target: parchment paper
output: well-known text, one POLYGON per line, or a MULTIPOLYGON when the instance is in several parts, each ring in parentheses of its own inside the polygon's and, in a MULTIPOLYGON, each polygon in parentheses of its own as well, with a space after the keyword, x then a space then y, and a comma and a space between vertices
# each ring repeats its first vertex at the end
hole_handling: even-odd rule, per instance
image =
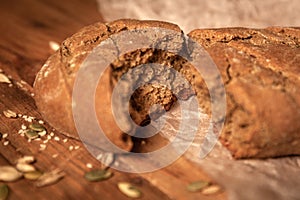
MULTIPOLYGON (((212 0, 208 1, 202 0, 188 0, 184 1, 178 0, 112 0, 98 0, 99 10, 106 21, 110 21, 121 18, 150 19, 164 20, 178 24, 186 33, 196 28, 212 28, 237 26, 248 27, 285 26, 300 26, 300 2, 297 0, 280 0, 276 1, 270 0, 212 0)), ((234 160, 226 149, 219 142, 205 159, 200 159, 199 154, 201 143, 206 133, 199 126, 199 134, 194 143, 185 155, 188 158, 199 165, 217 182, 227 190, 230 200, 293 200, 300 199, 300 156, 291 157, 273 158, 263 160, 259 159, 234 160)), ((177 125, 171 124, 180 118, 178 110, 173 109, 169 118, 161 134, 170 139, 177 125)))

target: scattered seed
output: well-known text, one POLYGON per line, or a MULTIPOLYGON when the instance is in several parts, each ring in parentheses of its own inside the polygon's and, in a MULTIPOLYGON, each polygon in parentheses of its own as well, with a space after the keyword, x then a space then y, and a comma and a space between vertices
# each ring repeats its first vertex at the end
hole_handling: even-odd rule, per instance
POLYGON ((51 137, 54 137, 54 133, 52 131, 50 134, 51 137))
POLYGON ((34 162, 35 160, 36 159, 32 156, 23 156, 23 157, 18 159, 17 162, 18 163, 22 163, 29 164, 34 162))
POLYGON ((77 150, 81 147, 79 146, 75 146, 74 149, 77 150))
POLYGON ((39 120, 38 123, 40 124, 44 124, 44 121, 43 120, 39 120))
POLYGON ((86 166, 88 168, 93 168, 93 165, 91 163, 87 163, 86 166))
POLYGON ((8 134, 6 133, 2 135, 3 140, 4 139, 7 138, 8 134))
POLYGON ((212 185, 210 186, 209 186, 205 188, 200 192, 205 195, 210 195, 215 194, 221 191, 221 187, 217 185, 212 185))
POLYGON ((68 139, 67 138, 63 140, 64 143, 68 142, 68 139))
POLYGON ((107 170, 93 170, 84 174, 86 175, 84 176, 86 180, 93 182, 97 181, 101 181, 105 180, 109 178, 113 175, 113 173, 107 170))
POLYGON ((56 136, 54 138, 55 141, 60 141, 60 138, 56 136))
POLYGON ((11 82, 9 78, 5 75, 2 73, 0 73, 0 83, 6 83, 10 84, 11 82))
POLYGON ((21 173, 14 168, 15 167, 9 166, 1 166, 0 169, 0 181, 10 182, 15 181, 21 178, 22 177, 22 173, 21 173))
POLYGON ((35 167, 32 165, 24 163, 18 163, 16 166, 17 169, 22 172, 30 172, 35 171, 35 167))
POLYGON ((58 154, 53 154, 52 156, 53 158, 57 158, 58 156, 58 154))
POLYGON ((131 184, 126 182, 119 182, 118 185, 119 190, 124 194, 129 197, 132 198, 138 198, 142 196, 142 194, 140 190, 135 187, 131 184))
POLYGON ((38 135, 42 137, 46 135, 47 133, 45 129, 44 131, 38 132, 38 135))
POLYGON ((47 146, 44 144, 40 144, 40 149, 38 150, 43 151, 45 150, 47 146))
POLYGON ((72 151, 74 148, 75 147, 71 145, 70 147, 69 145, 69 151, 72 151))
POLYGON ((52 137, 49 135, 47 136, 47 140, 51 140, 52 137))
POLYGON ((27 128, 23 123, 21 126, 21 129, 26 130, 27 128))
POLYGON ((49 41, 49 45, 50 47, 53 51, 57 51, 60 47, 58 43, 53 41, 49 41))
POLYGON ((9 193, 9 189, 7 185, 5 184, 0 184, 0 200, 6 200, 8 196, 9 193))
POLYGON ((24 178, 25 178, 29 180, 36 180, 40 178, 43 174, 42 172, 38 171, 30 171, 32 172, 28 172, 24 173, 24 178))
POLYGON ((46 140, 43 141, 44 144, 48 143, 49 140, 48 139, 46 140))
POLYGON ((58 170, 54 170, 50 172, 44 174, 37 179, 36 184, 37 187, 42 187, 54 184, 56 183, 64 177, 65 173, 60 170, 56 169, 58 170))
POLYGON ((5 110, 7 111, 3 111, 4 116, 8 118, 16 118, 17 116, 18 115, 14 112, 10 110, 5 110))
POLYGON ((5 146, 7 146, 9 143, 9 141, 6 141, 2 144, 5 146))
POLYGON ((26 135, 28 139, 34 139, 39 137, 39 136, 38 132, 37 132, 33 130, 28 129, 25 133, 25 135, 26 135))
POLYGON ((187 190, 191 192, 195 192, 201 190, 209 185, 210 183, 206 181, 198 181, 190 183, 187 187, 187 190))
POLYGON ((46 130, 45 127, 40 124, 35 124, 37 123, 33 124, 30 124, 29 127, 30 129, 38 132, 41 132, 46 130))

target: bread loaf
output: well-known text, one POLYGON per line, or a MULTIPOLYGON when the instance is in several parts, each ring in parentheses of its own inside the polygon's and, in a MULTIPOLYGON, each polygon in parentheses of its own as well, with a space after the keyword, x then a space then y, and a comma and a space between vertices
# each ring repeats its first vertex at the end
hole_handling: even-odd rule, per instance
MULTIPOLYGON (((300 95, 299 91, 300 55, 300 30, 292 28, 271 28, 263 29, 225 28, 227 29, 195 30, 187 35, 204 47, 211 56, 219 69, 225 85, 227 100, 227 113, 220 139, 236 158, 255 157, 270 157, 300 154, 300 95)), ((76 134, 71 105, 72 90, 77 71, 83 61, 93 48, 112 35, 125 30, 132 30, 150 27, 159 27, 181 32, 178 26, 164 22, 128 20, 120 20, 107 24, 98 23, 84 28, 63 42, 59 51, 50 57, 37 76, 34 86, 36 93, 36 103, 41 113, 52 126, 63 132, 76 134)), ((98 119, 104 131, 110 140, 124 149, 143 151, 134 147, 130 137, 123 134, 116 124, 110 109, 111 87, 114 87, 122 75, 139 65, 149 63, 159 63, 175 69, 184 75, 193 87, 202 109, 210 116, 211 111, 210 98, 208 90, 203 79, 194 67, 183 58, 173 53, 152 49, 140 49, 121 56, 113 62, 102 78, 97 89, 95 104, 102 108, 96 110, 98 119)), ((177 100, 176 96, 167 88, 149 84, 138 88, 131 97, 129 110, 132 118, 137 124, 146 125, 149 121, 149 110, 154 103, 163 106, 153 112, 160 114, 162 108, 169 111, 177 100)), ((182 96, 184 101, 194 94, 183 86, 175 85, 173 87, 183 94, 182 96)), ((152 140, 160 146, 168 141, 158 135, 148 141, 154 146, 152 140)), ((184 39, 178 41, 182 41, 182 48, 186 48, 184 39)), ((133 141, 139 143, 140 139, 133 141)))

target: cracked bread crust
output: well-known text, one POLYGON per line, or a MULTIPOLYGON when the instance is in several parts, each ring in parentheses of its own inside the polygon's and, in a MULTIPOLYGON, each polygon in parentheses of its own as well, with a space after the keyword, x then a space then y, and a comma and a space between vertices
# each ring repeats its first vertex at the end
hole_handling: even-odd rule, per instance
POLYGON ((231 28, 206 30, 194 30, 189 35, 206 49, 214 60, 220 71, 225 84, 227 99, 227 114, 224 128, 220 138, 222 142, 231 152, 235 158, 261 157, 261 158, 300 154, 300 81, 299 77, 300 73, 300 33, 299 29, 287 28, 271 28, 256 30, 258 29, 231 28))
MULTIPOLYGON (((271 157, 300 154, 300 105, 299 79, 300 67, 300 29, 271 27, 266 29, 255 29, 235 28, 204 30, 194 30, 189 35, 207 50, 219 68, 224 81, 227 94, 227 113, 225 125, 220 139, 236 158, 257 157, 271 157)), ((108 24, 98 23, 84 28, 63 42, 59 51, 50 57, 37 76, 34 87, 36 92, 36 103, 41 113, 52 126, 65 133, 75 135, 76 131, 73 120, 71 102, 72 89, 76 75, 80 65, 93 48, 113 34, 126 30, 132 30, 145 27, 160 27, 181 32, 178 26, 164 22, 129 20, 119 20, 108 24)), ((96 98, 96 104, 109 106, 106 101, 110 98, 110 84, 115 85, 116 81, 130 68, 149 61, 161 63, 173 67, 184 75, 195 88, 201 107, 210 114, 209 94, 203 80, 186 61, 166 52, 156 52, 150 49, 142 49, 122 56, 112 64, 110 69, 105 73, 104 82, 96 91, 105 98, 96 98), (137 62, 136 58, 145 58, 137 62)), ((131 99, 130 112, 136 123, 141 124, 147 121, 149 108, 154 103, 161 104, 167 110, 171 108, 176 99, 170 91, 152 86, 146 86, 136 91, 131 99)), ((103 120, 107 135, 114 143, 124 149, 130 150, 133 144, 128 137, 124 141, 124 136, 113 120, 111 112, 104 110, 97 110, 97 116, 103 120)), ((186 99, 191 94, 187 90, 186 99)))

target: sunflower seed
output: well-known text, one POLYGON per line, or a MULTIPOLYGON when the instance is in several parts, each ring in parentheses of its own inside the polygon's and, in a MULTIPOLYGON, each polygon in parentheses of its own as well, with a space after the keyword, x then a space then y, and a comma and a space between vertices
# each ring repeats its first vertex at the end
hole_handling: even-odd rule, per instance
POLYGON ((39 171, 30 171, 32 172, 28 172, 24 173, 24 178, 28 179, 29 180, 35 180, 39 179, 42 175, 43 173, 39 171))
POLYGON ((93 182, 98 181, 102 181, 110 178, 113 174, 113 173, 107 170, 93 170, 84 174, 86 175, 84 176, 86 180, 93 182))
POLYGON ((191 192, 195 192, 201 190, 209 185, 209 182, 203 181, 198 181, 190 183, 187 187, 187 190, 191 192))
POLYGON ((44 131, 42 131, 38 132, 38 135, 42 137, 46 135, 47 133, 45 129, 44 131))
POLYGON ((17 169, 22 172, 30 172, 35 171, 35 167, 32 165, 24 163, 18 163, 16 166, 17 169))
POLYGON ((18 159, 17 162, 18 163, 24 163, 29 164, 34 162, 35 160, 36 159, 32 156, 23 156, 23 157, 18 159))
POLYGON ((28 139, 34 139, 39 137, 38 132, 37 132, 33 130, 28 130, 25 132, 25 136, 26 135, 28 139))
POLYGON ((142 196, 142 194, 140 190, 135 187, 131 184, 127 182, 119 182, 118 185, 119 190, 124 194, 127 196, 131 198, 138 198, 142 196))
POLYGON ((10 110, 5 110, 7 111, 3 111, 4 116, 8 118, 16 118, 17 116, 18 115, 14 112, 10 110))
POLYGON ((0 184, 0 200, 6 200, 8 196, 9 193, 9 189, 7 185, 5 184, 0 184))
POLYGON ((46 130, 45 127, 40 124, 30 124, 29 127, 30 129, 38 132, 41 132, 46 130))
POLYGON ((11 83, 10 79, 5 75, 2 73, 0 73, 0 83, 11 83))
POLYGON ((221 187, 217 185, 212 185, 210 186, 209 186, 205 188, 200 192, 205 195, 210 195, 215 194, 221 191, 221 187))
POLYGON ((50 172, 48 172, 44 174, 37 179, 36 186, 38 187, 42 187, 54 184, 56 183, 64 177, 65 173, 60 170, 56 169, 58 170, 54 170, 50 172))
POLYGON ((22 177, 22 173, 18 172, 14 167, 10 166, 1 166, 0 169, 0 181, 10 182, 15 181, 21 178, 22 177))

